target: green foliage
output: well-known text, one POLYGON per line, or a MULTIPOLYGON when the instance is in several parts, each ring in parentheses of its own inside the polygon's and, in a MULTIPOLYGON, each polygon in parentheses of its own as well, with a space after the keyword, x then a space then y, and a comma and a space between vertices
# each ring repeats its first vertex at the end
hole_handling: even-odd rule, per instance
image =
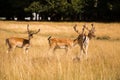
POLYGON ((40 4, 37 0, 36 2, 32 2, 28 8, 25 8, 25 11, 38 12, 40 8, 40 4))
POLYGON ((112 11, 115 13, 120 14, 120 0, 113 0, 115 1, 111 2, 112 6, 112 11))
POLYGON ((112 1, 106 0, 74 0, 23 0, 25 1, 19 0, 9 0, 3 1, 5 0, 0 0, 0 16, 4 16, 8 18, 19 17, 19 18, 23 17, 24 18, 27 14, 28 13, 32 14, 34 12, 39 14, 43 17, 47 17, 49 16, 54 20, 91 20, 109 20, 118 19, 119 21, 120 17, 120 10, 119 12, 120 6, 120 1, 118 0, 110 0, 112 1), (61 19, 62 18, 64 19, 61 19))
POLYGON ((82 8, 84 7, 83 2, 82 0, 75 0, 72 2, 72 6, 76 14, 77 13, 82 13, 82 8))

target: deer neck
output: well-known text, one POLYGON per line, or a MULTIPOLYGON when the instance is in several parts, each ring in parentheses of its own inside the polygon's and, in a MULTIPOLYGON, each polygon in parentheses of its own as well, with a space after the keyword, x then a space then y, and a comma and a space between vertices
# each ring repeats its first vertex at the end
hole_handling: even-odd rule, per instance
POLYGON ((88 34, 88 38, 91 40, 92 39, 92 35, 90 34, 88 34))
POLYGON ((29 36, 28 37, 28 38, 29 44, 32 38, 29 36))
POLYGON ((78 38, 77 38, 73 40, 73 46, 72 44, 73 47, 77 45, 78 43, 78 38))

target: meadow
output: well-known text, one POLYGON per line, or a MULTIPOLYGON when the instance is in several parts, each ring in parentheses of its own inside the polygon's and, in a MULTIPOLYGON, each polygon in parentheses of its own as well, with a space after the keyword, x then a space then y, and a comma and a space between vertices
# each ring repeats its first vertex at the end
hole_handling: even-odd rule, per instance
POLYGON ((0 21, 0 80, 120 80, 120 29, 120 23, 107 23, 87 22, 31 22, 7 21, 0 21), (90 24, 93 23, 96 29, 96 38, 90 40, 90 44, 88 50, 88 58, 87 60, 83 58, 79 61, 73 61, 72 59, 76 56, 80 55, 80 49, 78 45, 74 47, 70 50, 68 54, 66 54, 64 50, 61 49, 56 51, 55 54, 52 53, 48 51, 49 47, 47 38, 50 36, 54 37, 75 39, 78 35, 73 29, 73 27, 76 23, 78 26, 78 30, 81 31, 83 23, 84 24, 85 24, 90 28, 91 28, 90 24), (6 53, 7 47, 5 43, 5 39, 11 37, 18 37, 27 38, 27 24, 31 25, 30 26, 30 30, 35 31, 40 28, 41 30, 38 34, 34 35, 33 39, 31 41, 31 47, 28 54, 24 54, 22 49, 20 48, 16 48, 14 52, 10 53, 6 53))

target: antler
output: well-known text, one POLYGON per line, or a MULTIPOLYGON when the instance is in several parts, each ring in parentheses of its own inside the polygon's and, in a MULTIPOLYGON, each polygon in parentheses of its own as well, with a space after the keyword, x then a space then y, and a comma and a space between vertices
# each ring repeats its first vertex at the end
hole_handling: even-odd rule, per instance
MULTIPOLYGON (((29 25, 28 23, 27 28, 28 33, 32 33, 31 32, 29 29, 29 25)), ((32 34, 37 34, 40 30, 39 28, 37 32, 33 32, 32 34)))
POLYGON ((95 27, 92 27, 95 25, 91 24, 92 28, 92 31, 95 31, 95 27))
POLYGON ((92 22, 91 26, 93 27, 94 26, 92 22))
POLYGON ((80 34, 78 30, 76 29, 77 25, 76 23, 73 28, 74 28, 75 32, 78 32, 76 33, 80 34))
POLYGON ((82 35, 84 33, 86 26, 84 23, 82 30, 82 35))
POLYGON ((90 31, 93 32, 95 32, 95 28, 93 24, 91 24, 92 27, 90 31))
POLYGON ((37 34, 40 30, 39 28, 38 31, 33 33, 33 34, 37 34))
POLYGON ((91 30, 87 29, 89 28, 85 26, 87 25, 83 25, 83 29, 84 28, 89 31, 91 30))

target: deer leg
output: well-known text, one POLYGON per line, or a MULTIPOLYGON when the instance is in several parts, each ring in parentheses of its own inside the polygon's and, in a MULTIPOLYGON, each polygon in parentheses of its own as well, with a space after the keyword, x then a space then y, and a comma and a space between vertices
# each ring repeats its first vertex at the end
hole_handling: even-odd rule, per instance
POLYGON ((9 43, 8 46, 7 53, 9 53, 12 49, 12 47, 9 43))
POLYGON ((81 43, 80 48, 80 58, 82 58, 84 51, 83 45, 81 43))
POLYGON ((51 52, 51 47, 50 45, 46 55, 49 55, 50 50, 51 52))
POLYGON ((68 48, 65 48, 65 52, 68 53, 68 48))
POLYGON ((55 48, 57 47, 53 48, 53 53, 55 53, 55 52, 57 48, 55 48))
POLYGON ((16 47, 17 46, 12 46, 11 48, 12 52, 14 52, 16 47))
POLYGON ((83 51, 86 57, 87 59, 87 57, 88 45, 86 43, 83 48, 83 51))
POLYGON ((85 51, 85 59, 87 59, 88 58, 87 51, 86 49, 85 51))
POLYGON ((87 60, 88 54, 87 56, 88 52, 88 46, 87 45, 85 51, 86 57, 87 60))
POLYGON ((10 52, 12 48, 10 46, 7 51, 8 54, 10 52))
POLYGON ((80 57, 84 56, 83 55, 83 49, 81 49, 81 52, 80 57))
POLYGON ((87 49, 83 48, 83 52, 86 56, 87 55, 86 50, 87 49))
POLYGON ((28 48, 27 49, 26 47, 25 52, 28 53, 28 48))
POLYGON ((52 49, 52 52, 54 48, 50 46, 48 50, 49 51, 51 51, 52 49))
POLYGON ((47 53, 47 56, 52 56, 55 50, 53 49, 56 48, 52 45, 50 45, 47 53))
POLYGON ((52 53, 53 52, 55 48, 54 44, 51 45, 50 43, 49 50, 47 51, 51 51, 52 49, 52 53))
POLYGON ((23 48, 24 53, 28 53, 28 48, 26 47, 23 48))
POLYGON ((25 55, 26 51, 26 47, 23 47, 23 52, 25 55))
POLYGON ((49 50, 47 51, 51 52, 51 50, 53 54, 55 52, 55 48, 53 47, 49 47, 49 50))

